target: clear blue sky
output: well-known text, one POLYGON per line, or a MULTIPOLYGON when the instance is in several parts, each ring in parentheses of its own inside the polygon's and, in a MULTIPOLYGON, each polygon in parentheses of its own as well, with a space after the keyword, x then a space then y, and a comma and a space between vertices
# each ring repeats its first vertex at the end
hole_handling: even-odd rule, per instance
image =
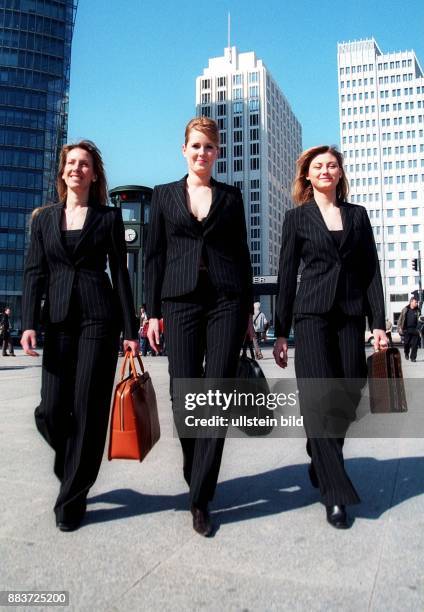
POLYGON ((152 185, 177 179, 185 173, 185 164, 180 152, 185 124, 195 113, 195 78, 207 66, 208 58, 222 55, 227 42, 227 11, 232 13, 232 43, 242 52, 254 50, 267 66, 285 94, 302 125, 304 147, 325 142, 339 143, 337 88, 337 42, 374 36, 383 52, 414 49, 424 68, 424 0, 411 0, 407 3, 393 0, 323 0, 317 1, 293 0, 226 0, 188 2, 181 0, 106 2, 102 0, 79 0, 72 54, 69 129, 69 140, 86 137, 95 141, 103 152, 111 187, 126 184, 152 185))

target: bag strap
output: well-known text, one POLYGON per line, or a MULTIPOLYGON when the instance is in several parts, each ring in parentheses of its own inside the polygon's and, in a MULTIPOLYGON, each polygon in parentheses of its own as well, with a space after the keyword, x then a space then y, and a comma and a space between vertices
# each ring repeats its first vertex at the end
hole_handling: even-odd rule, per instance
MULTIPOLYGON (((127 366, 128 365, 129 374, 131 374, 133 378, 137 378, 138 374, 135 362, 131 350, 127 350, 124 357, 121 368, 120 375, 120 382, 124 379, 127 366)), ((141 372, 143 375, 145 371, 143 363, 139 354, 138 353, 136 358, 140 367, 141 372)))
POLYGON ((254 359, 255 359, 253 344, 253 341, 249 340, 246 339, 243 344, 242 349, 242 356, 245 358, 247 358, 247 350, 249 347, 251 358, 254 359))

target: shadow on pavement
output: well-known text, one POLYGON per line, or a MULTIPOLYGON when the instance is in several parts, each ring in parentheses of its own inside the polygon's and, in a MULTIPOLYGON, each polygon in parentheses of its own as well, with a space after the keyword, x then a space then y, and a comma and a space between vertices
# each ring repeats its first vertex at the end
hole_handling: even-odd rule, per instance
MULTIPOLYGON (((229 480, 219 483, 213 513, 221 524, 244 521, 290 511, 317 503, 320 499, 319 492, 311 487, 307 472, 307 464, 298 464, 229 480)), ((359 492, 363 503, 349 508, 349 513, 355 518, 378 519, 389 509, 398 505, 409 499, 424 493, 424 458, 416 457, 381 460, 369 457, 351 459, 346 461, 347 470, 359 492)), ((118 489, 88 499, 88 504, 103 503, 112 504, 116 507, 88 511, 86 517, 86 524, 121 519, 128 517, 169 510, 186 511, 189 503, 187 493, 175 495, 148 495, 129 489, 118 489)))

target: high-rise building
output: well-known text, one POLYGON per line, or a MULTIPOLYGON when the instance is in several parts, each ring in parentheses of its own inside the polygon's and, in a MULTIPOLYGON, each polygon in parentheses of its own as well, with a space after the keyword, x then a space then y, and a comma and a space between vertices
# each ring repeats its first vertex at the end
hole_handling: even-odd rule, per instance
POLYGON ((295 116, 287 100, 263 62, 253 52, 239 53, 235 46, 225 48, 223 56, 209 59, 208 66, 196 80, 196 104, 197 114, 211 117, 217 121, 220 130, 221 150, 216 166, 216 179, 235 185, 241 189, 244 201, 250 249, 254 276, 277 275, 282 225, 285 211, 293 206, 290 193, 295 171, 295 160, 301 151, 302 143, 301 125, 295 116))
POLYGON ((384 54, 373 39, 338 44, 338 76, 341 142, 350 184, 351 201, 363 205, 367 208, 374 233, 380 260, 386 301, 386 311, 391 320, 396 322, 402 308, 409 299, 411 292, 418 288, 419 279, 412 267, 412 259, 417 257, 418 251, 423 252, 424 242, 424 85, 423 72, 414 51, 402 51, 384 54))
POLYGON ((0 9, 0 261, 0 306, 9 305, 12 309, 12 318, 15 328, 20 326, 22 279, 25 241, 30 213, 34 208, 55 199, 55 179, 59 149, 66 140, 67 128, 71 45, 77 0, 5 0, 0 9))

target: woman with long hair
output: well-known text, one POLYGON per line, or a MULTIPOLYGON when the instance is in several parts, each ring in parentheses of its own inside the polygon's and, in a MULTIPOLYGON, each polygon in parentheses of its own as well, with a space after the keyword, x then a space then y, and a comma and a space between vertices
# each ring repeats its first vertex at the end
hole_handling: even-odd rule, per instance
POLYGON ((121 210, 107 206, 107 183, 101 155, 94 143, 84 140, 66 145, 61 149, 57 182, 59 204, 44 206, 33 211, 30 243, 25 266, 22 308, 24 331, 21 343, 26 354, 36 356, 36 336, 42 297, 45 292, 44 316, 45 336, 42 371, 41 404, 34 410, 37 428, 55 452, 54 471, 61 484, 54 509, 58 528, 62 531, 72 531, 79 526, 85 514, 87 493, 96 480, 100 466, 106 437, 111 396, 119 347, 120 330, 124 332, 124 348, 138 354, 137 326, 126 260, 126 248, 121 210), (111 280, 106 272, 107 262, 110 268, 111 280))
POLYGON ((276 306, 276 341, 274 351, 275 362, 284 369, 288 364, 288 337, 294 314, 295 344, 295 370, 298 381, 300 405, 307 435, 307 451, 311 459, 309 474, 312 485, 320 489, 321 497, 326 509, 327 520, 334 528, 348 528, 349 524, 345 505, 359 503, 359 497, 344 468, 343 447, 347 428, 354 418, 362 387, 365 383, 366 371, 364 336, 366 314, 375 339, 375 350, 386 346, 384 299, 378 257, 371 227, 365 207, 347 203, 348 186, 341 153, 334 147, 324 145, 305 150, 297 161, 297 170, 293 188, 293 197, 296 207, 286 213, 283 228, 278 280, 279 288, 276 306), (302 263, 300 283, 297 289, 298 270, 302 263))

